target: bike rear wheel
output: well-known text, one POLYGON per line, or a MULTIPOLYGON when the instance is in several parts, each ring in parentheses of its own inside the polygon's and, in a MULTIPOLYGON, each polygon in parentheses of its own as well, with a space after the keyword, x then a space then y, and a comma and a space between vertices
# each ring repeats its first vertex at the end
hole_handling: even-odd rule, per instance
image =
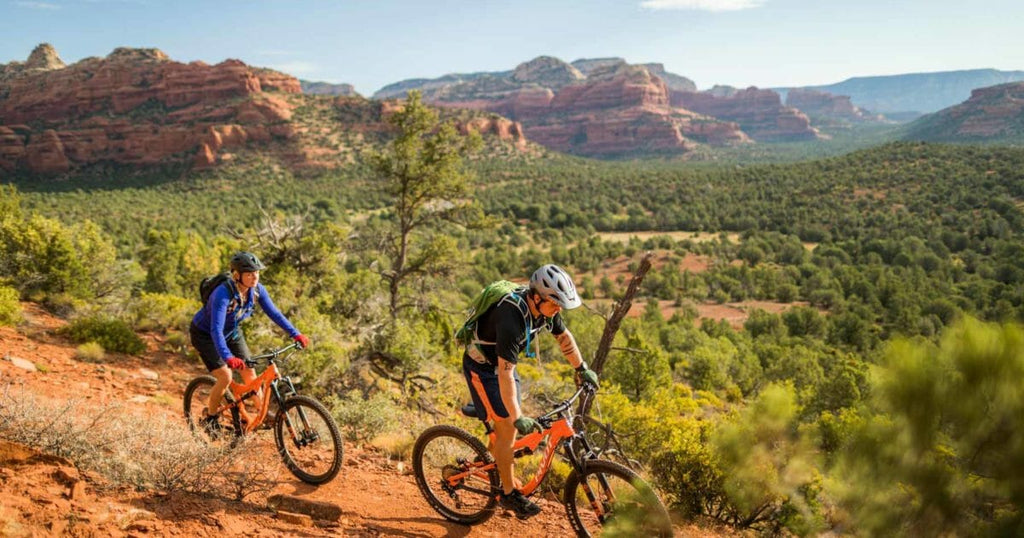
POLYGON ((454 485, 449 483, 448 478, 469 470, 475 465, 493 463, 492 456, 480 440, 464 430, 453 426, 439 425, 427 429, 418 438, 413 450, 413 467, 418 487, 430 505, 445 518, 464 525, 476 524, 484 521, 493 515, 500 481, 496 468, 492 467, 489 471, 469 474, 454 485))
POLYGON ((309 484, 322 484, 335 478, 341 468, 343 452, 342 440, 337 426, 333 418, 324 406, 315 399, 305 396, 293 396, 285 400, 277 414, 274 426, 277 448, 287 468, 300 480, 309 484))
POLYGON ((618 463, 597 459, 585 461, 583 474, 572 471, 566 481, 563 499, 570 522, 579 537, 604 536, 648 536, 669 537, 674 534, 668 512, 651 487, 633 471, 618 463))
MULTIPOLYGON (((183 396, 184 412, 186 423, 193 432, 209 437, 214 437, 200 425, 200 421, 204 416, 212 389, 216 383, 216 379, 208 374, 193 379, 186 388, 183 396)), ((235 420, 230 410, 225 410, 220 417, 221 436, 234 440, 241 435, 240 425, 235 420)), ((227 401, 223 395, 219 405, 227 405, 227 401)))

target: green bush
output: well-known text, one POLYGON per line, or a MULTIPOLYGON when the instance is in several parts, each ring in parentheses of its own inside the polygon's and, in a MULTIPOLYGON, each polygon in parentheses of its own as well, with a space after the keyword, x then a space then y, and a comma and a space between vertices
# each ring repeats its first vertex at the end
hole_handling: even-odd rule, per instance
POLYGON ((132 306, 132 322, 136 330, 158 330, 166 332, 170 329, 185 330, 199 306, 198 302, 169 294, 144 292, 134 302, 132 306))
POLYGON ((394 420, 398 413, 395 405, 384 393, 377 393, 365 400, 357 391, 351 391, 342 398, 332 398, 329 402, 332 413, 345 431, 346 437, 352 441, 368 441, 394 427, 394 420))
POLYGON ((0 325, 16 325, 21 319, 21 308, 17 291, 15 289, 5 286, 0 286, 0 325))
POLYGON ((118 319, 100 316, 92 316, 77 319, 61 331, 75 341, 83 343, 90 342, 98 343, 107 351, 123 353, 135 355, 143 352, 146 348, 145 343, 135 334, 127 323, 118 319))

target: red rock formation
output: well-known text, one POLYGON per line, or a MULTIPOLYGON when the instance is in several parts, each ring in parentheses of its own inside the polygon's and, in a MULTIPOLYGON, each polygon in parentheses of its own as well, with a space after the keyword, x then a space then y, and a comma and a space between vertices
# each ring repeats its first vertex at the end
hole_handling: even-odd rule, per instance
POLYGON ((440 106, 486 110, 520 121, 528 138, 554 150, 594 156, 655 152, 670 153, 684 153, 693 149, 697 142, 713 144, 728 144, 750 142, 735 122, 724 122, 670 106, 666 83, 642 66, 631 66, 622 62, 610 62, 592 67, 586 80, 564 86, 556 93, 546 88, 526 87, 507 93, 500 99, 448 100, 431 101, 440 106))
POLYGON ((906 138, 920 140, 959 142, 1005 138, 1015 141, 1024 137, 1024 124, 1020 121, 1024 116, 1024 82, 1014 82, 972 90, 971 97, 962 103, 925 116, 909 125, 906 138))
POLYGON ((459 122, 456 127, 463 134, 470 132, 493 135, 500 140, 512 142, 515 147, 520 150, 525 149, 527 140, 523 134, 523 130, 521 124, 502 117, 481 117, 469 120, 465 122, 459 122))
POLYGON ((794 108, 783 106, 779 94, 770 90, 761 90, 753 87, 743 90, 726 92, 722 87, 710 92, 671 92, 671 104, 705 115, 738 123, 744 132, 756 140, 774 141, 815 139, 819 137, 817 130, 811 127, 807 116, 794 108))
POLYGON ((786 105, 798 109, 813 118, 836 119, 855 122, 871 121, 878 118, 871 116, 861 109, 853 105, 849 96, 842 96, 816 90, 799 88, 795 88, 787 92, 786 105))
POLYGON ((156 49, 117 49, 104 59, 90 58, 64 68, 55 63, 56 51, 37 49, 28 63, 5 67, 0 83, 0 110, 0 131, 0 170, 12 171, 19 167, 39 173, 64 173, 76 165, 106 160, 134 164, 154 164, 190 151, 197 153, 196 163, 215 161, 216 152, 223 147, 270 140, 271 136, 289 136, 291 130, 278 126, 291 118, 292 105, 282 98, 265 92, 300 93, 299 82, 294 77, 265 69, 254 69, 237 60, 228 60, 212 67, 197 61, 187 65, 172 61, 156 49), (29 123, 33 128, 14 126, 29 123))

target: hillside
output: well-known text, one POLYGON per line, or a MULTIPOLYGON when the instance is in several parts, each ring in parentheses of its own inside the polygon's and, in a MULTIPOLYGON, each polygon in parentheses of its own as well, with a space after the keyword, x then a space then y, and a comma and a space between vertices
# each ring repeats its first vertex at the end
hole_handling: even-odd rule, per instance
POLYGON ((1017 82, 977 89, 973 90, 969 99, 960 104, 923 117, 907 126, 906 138, 912 140, 951 142, 1019 142, 1024 140, 1024 82, 1017 82))
MULTIPOLYGON (((897 119, 914 114, 919 115, 938 111, 966 100, 974 89, 1005 83, 1024 80, 1024 71, 1001 71, 993 69, 969 70, 877 76, 856 77, 832 84, 802 87, 834 94, 849 96, 856 106, 897 119)), ((779 88, 780 93, 785 93, 792 88, 779 88)))
MULTIPOLYGON (((150 533, 160 535, 280 536, 285 535, 320 536, 452 536, 508 536, 530 530, 531 535, 556 537, 572 535, 561 504, 545 498, 538 500, 545 511, 527 525, 502 512, 480 526, 468 528, 445 521, 430 508, 417 489, 408 462, 371 448, 345 444, 345 464, 338 479, 315 489, 296 480, 276 462, 271 431, 260 431, 248 450, 261 451, 273 467, 274 483, 265 492, 254 486, 243 502, 213 494, 199 495, 184 491, 143 488, 139 490, 80 463, 3 441, 11 434, 12 420, 25 420, 21 407, 34 404, 41 415, 50 406, 62 407, 72 392, 79 407, 75 418, 85 421, 112 404, 128 424, 152 424, 165 420, 172 431, 180 428, 182 392, 189 379, 204 372, 198 361, 188 361, 157 335, 146 335, 148 349, 144 358, 112 354, 100 361, 86 362, 76 356, 75 346, 54 333, 65 323, 30 303, 24 303, 25 322, 16 328, 0 326, 0 462, 0 529, 4 536, 73 535, 127 536, 150 533), (308 519, 280 513, 268 505, 268 499, 278 493, 333 506, 341 515, 334 520, 308 519)), ((731 533, 688 526, 679 528, 681 535, 697 537, 727 536, 731 533)), ((31 439, 34 432, 20 431, 18 439, 31 439)), ((69 431, 63 441, 74 447, 69 431)))

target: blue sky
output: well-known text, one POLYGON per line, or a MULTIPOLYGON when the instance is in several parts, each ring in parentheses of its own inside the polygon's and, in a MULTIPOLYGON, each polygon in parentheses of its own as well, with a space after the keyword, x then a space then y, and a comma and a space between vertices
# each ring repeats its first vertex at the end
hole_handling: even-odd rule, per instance
POLYGON ((159 48, 178 61, 201 60, 211 64, 233 57, 250 64, 277 68, 304 79, 351 83, 366 96, 388 83, 415 77, 436 77, 447 73, 506 70, 542 54, 569 60, 617 55, 632 63, 661 62, 670 71, 693 79, 701 89, 717 84, 761 87, 826 84, 857 76, 983 68, 1024 71, 1024 0, 858 0, 677 0, 503 1, 491 0, 431 2, 427 1, 93 0, 0 0, 0 63, 25 59, 36 44, 49 41, 68 64, 88 56, 104 56, 118 46, 159 48))

